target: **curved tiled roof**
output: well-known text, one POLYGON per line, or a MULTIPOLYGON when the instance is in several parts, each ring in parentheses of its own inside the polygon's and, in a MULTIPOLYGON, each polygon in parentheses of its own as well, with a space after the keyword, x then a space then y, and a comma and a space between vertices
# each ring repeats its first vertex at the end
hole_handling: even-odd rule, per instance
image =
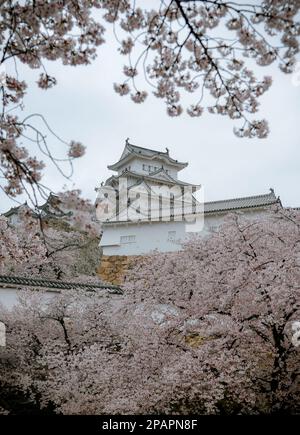
POLYGON ((270 193, 261 195, 252 196, 237 198, 216 201, 206 202, 204 204, 204 213, 212 213, 247 208, 254 208, 261 207, 274 204, 280 202, 279 198, 277 198, 273 190, 274 189, 270 189, 270 193))
POLYGON ((0 275, 0 286, 2 287, 6 285, 22 286, 29 287, 40 287, 48 289, 55 289, 59 290, 68 289, 80 289, 92 291, 96 292, 98 290, 109 290, 110 293, 123 294, 123 292, 120 287, 104 284, 78 283, 80 282, 68 282, 56 280, 52 280, 36 278, 32 278, 16 276, 0 275))
POLYGON ((25 203, 21 204, 20 205, 15 207, 11 207, 8 211, 2 214, 3 216, 8 217, 9 217, 15 214, 18 214, 21 209, 24 208, 25 208, 31 211, 32 215, 34 215, 34 214, 33 210, 31 210, 26 201, 25 203))
POLYGON ((189 165, 185 162, 180 162, 174 159, 169 156, 169 152, 168 150, 164 152, 141 147, 135 145, 129 144, 127 141, 125 148, 121 157, 119 161, 114 164, 108 166, 108 169, 115 170, 121 165, 135 156, 144 157, 151 160, 155 158, 161 158, 171 164, 179 167, 182 169, 189 165), (124 151, 128 150, 127 155, 124 151))
POLYGON ((64 217, 66 218, 72 215, 72 211, 65 212, 60 209, 58 205, 54 204, 54 200, 59 200, 59 196, 50 193, 48 197, 46 202, 42 205, 35 208, 35 210, 31 209, 26 202, 16 207, 13 207, 3 214, 7 218, 15 214, 18 214, 20 210, 25 208, 30 211, 32 217, 36 218, 40 217, 45 218, 57 218, 64 217))
MULTIPOLYGON (((184 182, 180 180, 176 179, 175 179, 170 175, 169 175, 163 167, 162 167, 146 175, 143 175, 144 178, 157 180, 160 181, 165 181, 160 178, 156 178, 155 176, 161 174, 165 176, 171 183, 183 185, 191 185, 190 183, 184 182)), ((141 176, 141 174, 137 173, 136 174, 137 176, 141 176)))
POLYGON ((117 180, 125 176, 130 176, 136 178, 140 180, 150 180, 173 185, 191 186, 195 186, 194 185, 177 179, 175 179, 168 174, 166 172, 163 168, 160 168, 160 169, 156 171, 149 174, 142 174, 134 171, 128 170, 127 169, 120 175, 115 176, 115 175, 112 176, 108 179, 107 179, 105 184, 108 185, 114 180, 117 180), (166 179, 159 178, 155 176, 160 174, 160 173, 164 175, 166 179))
POLYGON ((180 161, 174 159, 169 156, 169 152, 168 150, 164 151, 159 151, 142 147, 134 145, 128 143, 127 147, 133 152, 139 155, 141 155, 149 157, 161 156, 165 157, 171 162, 180 165, 188 165, 188 163, 182 162, 178 162, 180 161))
MULTIPOLYGON (((223 213, 232 211, 237 210, 266 207, 275 204, 282 204, 278 196, 277 198, 272 188, 270 189, 270 193, 266 194, 237 198, 215 201, 208 202, 204 202, 204 215, 216 213, 223 213)), ((108 221, 103 223, 103 225, 118 224, 122 224, 125 222, 115 221, 108 221)), ((146 223, 151 222, 149 219, 144 221, 140 221, 146 223)))

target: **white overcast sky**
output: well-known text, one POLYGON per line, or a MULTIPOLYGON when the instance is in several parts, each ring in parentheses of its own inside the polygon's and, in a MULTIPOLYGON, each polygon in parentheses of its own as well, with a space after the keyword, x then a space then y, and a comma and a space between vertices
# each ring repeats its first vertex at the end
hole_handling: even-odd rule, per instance
MULTIPOLYGON (((191 118, 186 115, 176 118, 168 118, 163 102, 151 96, 141 105, 136 105, 127 97, 119 97, 113 90, 113 82, 123 82, 122 66, 127 61, 117 53, 115 44, 110 43, 99 48, 98 58, 89 66, 73 68, 62 66, 60 62, 47 64, 48 73, 55 76, 58 81, 57 86, 45 92, 35 85, 38 75, 37 71, 27 69, 21 72, 29 83, 29 91, 24 100, 25 107, 24 115, 35 112, 43 114, 51 127, 58 135, 68 142, 72 139, 81 141, 87 148, 86 156, 76 161, 74 175, 69 187, 80 188, 85 196, 93 200, 95 199, 94 187, 110 176, 107 166, 118 160, 124 147, 125 139, 129 137, 130 143, 159 150, 170 149, 171 156, 179 160, 189 162, 189 166, 180 173, 180 178, 187 182, 204 185, 204 196, 207 201, 267 193, 270 187, 274 188, 285 206, 300 206, 299 190, 300 182, 300 137, 299 133, 300 115, 300 87, 292 84, 291 76, 283 74, 276 67, 256 68, 257 73, 261 75, 272 75, 274 82, 272 88, 261 99, 261 106, 257 118, 267 118, 270 124, 271 132, 267 139, 239 139, 233 135, 233 121, 219 116, 206 114, 199 118, 191 118)), ((55 191, 59 191, 66 182, 53 167, 46 171, 43 182, 55 191)), ((65 148, 49 134, 48 143, 60 156, 65 148)), ((1 194, 0 212, 6 211, 13 203, 1 194)))

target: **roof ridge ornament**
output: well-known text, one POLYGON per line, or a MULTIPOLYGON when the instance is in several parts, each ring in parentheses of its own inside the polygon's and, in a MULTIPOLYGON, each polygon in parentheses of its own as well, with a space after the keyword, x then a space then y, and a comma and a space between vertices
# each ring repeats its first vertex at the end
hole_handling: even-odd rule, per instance
POLYGON ((125 148, 119 160, 115 163, 111 165, 108 165, 108 169, 111 170, 118 171, 118 169, 127 164, 129 160, 137 157, 142 157, 148 160, 153 160, 157 159, 161 162, 162 161, 169 165, 169 164, 175 166, 178 172, 188 166, 188 162, 180 162, 172 158, 169 154, 169 149, 165 147, 165 151, 160 151, 142 147, 133 144, 129 142, 129 137, 125 141, 125 148))

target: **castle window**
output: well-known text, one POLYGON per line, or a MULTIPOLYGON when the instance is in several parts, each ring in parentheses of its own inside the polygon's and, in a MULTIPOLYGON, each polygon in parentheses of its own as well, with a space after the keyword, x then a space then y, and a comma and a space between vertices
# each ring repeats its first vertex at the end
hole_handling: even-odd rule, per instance
POLYGON ((170 216, 172 221, 174 221, 174 210, 175 202, 175 198, 174 194, 171 194, 170 197, 170 216))
POLYGON ((176 238, 176 231, 168 231, 168 237, 167 241, 172 242, 174 242, 176 238))
POLYGON ((129 235, 125 236, 121 236, 120 239, 121 244, 135 243, 136 241, 136 236, 134 235, 129 235))

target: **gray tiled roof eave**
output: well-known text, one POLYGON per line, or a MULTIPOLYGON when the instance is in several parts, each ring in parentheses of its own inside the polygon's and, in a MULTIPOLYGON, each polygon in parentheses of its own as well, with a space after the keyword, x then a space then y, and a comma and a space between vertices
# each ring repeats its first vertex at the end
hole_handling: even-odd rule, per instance
MULTIPOLYGON (((174 185, 191 186, 195 186, 194 184, 188 183, 174 178, 169 175, 168 174, 168 179, 157 178, 151 174, 141 174, 137 172, 125 170, 121 175, 113 176, 112 176, 106 180, 105 185, 110 185, 111 182, 119 179, 125 176, 128 177, 130 176, 141 180, 149 180, 156 181, 162 183, 174 185)), ((198 187, 200 186, 199 184, 198 187)))
POLYGON ((184 168, 188 166, 188 162, 180 162, 170 157, 168 153, 159 151, 151 150, 146 148, 140 147, 133 145, 129 144, 129 153, 125 155, 125 156, 115 163, 111 165, 108 165, 107 168, 111 170, 115 170, 120 166, 126 163, 126 161, 127 161, 136 156, 140 157, 144 157, 150 159, 150 161, 154 157, 162 157, 166 159, 171 164, 179 167, 184 168), (154 154, 148 155, 144 153, 135 151, 135 148, 142 150, 149 151, 154 154))
POLYGON ((129 146, 133 152, 134 152, 138 155, 142 155, 146 156, 146 154, 144 153, 136 152, 135 149, 147 151, 153 154, 152 155, 151 157, 158 156, 162 156, 167 158, 171 163, 182 166, 186 166, 189 164, 186 162, 179 162, 179 161, 172 158, 170 156, 168 152, 164 152, 146 148, 130 144, 129 145, 129 146))
POLYGON ((37 278, 32 278, 16 276, 4 275, 0 275, 0 285, 12 285, 28 287, 40 287, 45 288, 50 290, 53 289, 63 290, 64 289, 82 289, 94 291, 101 290, 111 290, 117 294, 121 294, 123 293, 120 287, 111 285, 103 284, 95 284, 74 282, 70 282, 54 280, 45 279, 37 278))
POLYGON ((276 203, 268 203, 264 204, 256 205, 249 206, 251 205, 245 206, 233 207, 224 209, 222 208, 210 210, 204 210, 204 214, 207 215, 207 214, 222 213, 227 213, 231 211, 245 210, 248 209, 254 209, 263 208, 274 204, 276 203))
POLYGON ((247 197, 236 198, 224 200, 207 202, 204 203, 204 213, 213 213, 225 211, 230 211, 240 209, 265 207, 266 206, 272 205, 277 203, 280 204, 280 200, 275 195, 272 190, 271 193, 262 195, 251 196, 247 197))
MULTIPOLYGON (((204 215, 212 214, 217 213, 224 213, 233 211, 244 210, 248 209, 248 210, 264 208, 273 205, 277 204, 281 205, 280 199, 275 196, 274 192, 270 192, 272 193, 262 195, 258 195, 249 197, 236 198, 232 199, 208 202, 204 202, 204 215)), ((106 221, 108 222, 103 222, 103 226, 118 225, 126 223, 130 223, 130 221, 106 221)), ((147 223, 147 221, 142 221, 138 223, 147 223)))

